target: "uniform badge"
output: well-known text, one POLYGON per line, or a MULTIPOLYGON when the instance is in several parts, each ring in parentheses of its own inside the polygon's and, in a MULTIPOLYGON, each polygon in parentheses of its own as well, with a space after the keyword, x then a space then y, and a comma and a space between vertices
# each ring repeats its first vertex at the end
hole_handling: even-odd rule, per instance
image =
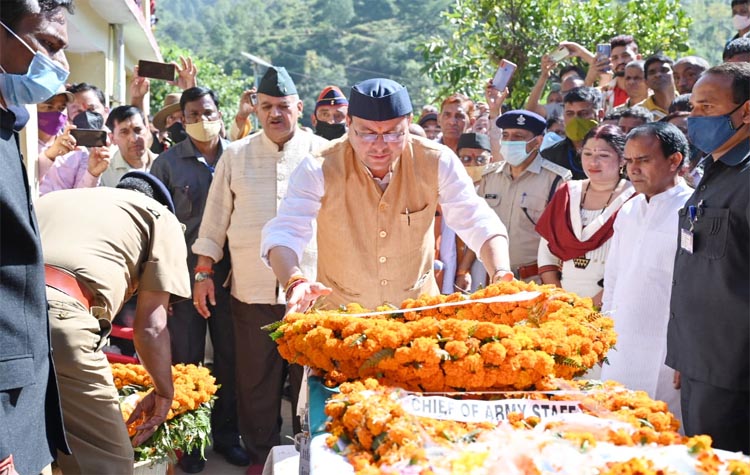
POLYGON ((524 116, 523 115, 519 115, 517 119, 517 125, 521 126, 525 125, 526 120, 524 116))

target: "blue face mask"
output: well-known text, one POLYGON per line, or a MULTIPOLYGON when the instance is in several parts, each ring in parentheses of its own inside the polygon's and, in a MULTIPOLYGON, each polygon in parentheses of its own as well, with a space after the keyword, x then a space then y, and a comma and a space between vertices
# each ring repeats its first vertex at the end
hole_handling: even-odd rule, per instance
POLYGON ((27 104, 34 104, 42 102, 48 99, 58 92, 68 78, 69 72, 42 53, 35 51, 30 47, 14 32, 0 21, 2 26, 14 36, 27 48, 35 54, 26 73, 22 75, 8 73, 0 66, 2 73, 0 80, 0 92, 8 106, 14 105, 19 106, 27 104))
POLYGON ((687 123, 688 127, 688 138, 691 143, 706 154, 710 154, 733 137, 738 130, 732 125, 731 116, 745 103, 743 103, 727 114, 718 116, 700 117, 688 117, 687 123))

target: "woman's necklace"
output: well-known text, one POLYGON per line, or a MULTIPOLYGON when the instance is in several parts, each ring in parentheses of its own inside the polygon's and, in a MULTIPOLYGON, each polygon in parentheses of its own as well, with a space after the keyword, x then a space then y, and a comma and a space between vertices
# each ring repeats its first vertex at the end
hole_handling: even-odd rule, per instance
MULTIPOLYGON (((607 201, 601 211, 602 213, 610 203, 616 191, 620 184, 621 180, 618 180, 617 184, 615 186, 612 190, 609 196, 607 201)), ((585 203, 585 201, 590 184, 590 180, 588 181, 581 200, 581 206, 582 210, 585 203)))

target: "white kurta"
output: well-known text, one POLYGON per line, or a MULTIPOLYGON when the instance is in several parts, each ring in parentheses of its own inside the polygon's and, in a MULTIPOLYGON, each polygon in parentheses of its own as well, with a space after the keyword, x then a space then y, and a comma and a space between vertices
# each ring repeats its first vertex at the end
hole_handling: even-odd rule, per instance
POLYGON ((677 248, 678 213, 693 191, 681 178, 679 184, 647 201, 643 195, 636 196, 622 207, 615 221, 614 233, 606 263, 604 283, 603 310, 612 316, 618 336, 617 347, 606 356, 611 364, 603 366, 601 378, 619 381, 630 389, 647 391, 650 397, 667 402, 672 413, 681 418, 679 390, 673 388, 673 370, 664 364, 667 347, 667 330, 675 253, 677 248))

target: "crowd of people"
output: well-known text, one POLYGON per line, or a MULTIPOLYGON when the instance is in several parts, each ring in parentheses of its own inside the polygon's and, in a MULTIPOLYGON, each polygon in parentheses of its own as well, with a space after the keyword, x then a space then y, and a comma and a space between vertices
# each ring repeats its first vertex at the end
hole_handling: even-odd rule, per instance
MULTIPOLYGON (((263 327, 287 314, 357 302, 369 308, 425 294, 471 292, 490 283, 514 279, 552 284, 589 298, 614 319, 619 339, 607 365, 593 370, 586 377, 613 379, 667 402, 688 435, 709 433, 717 448, 750 453, 750 8, 747 0, 731 1, 737 35, 724 46, 721 65, 693 55, 674 59, 657 52, 640 52, 635 36, 619 35, 611 39, 608 57, 568 40, 543 59, 538 81, 521 109, 510 110, 504 105, 510 90, 497 90, 489 80, 479 101, 457 92, 415 114, 406 88, 390 79, 369 79, 352 86, 348 99, 338 86, 324 87, 311 114, 313 129, 298 125, 304 110, 294 82, 283 67, 269 67, 256 88, 243 92, 236 116, 225 120, 217 93, 199 84, 199 72, 188 57, 176 64, 178 93, 169 94, 151 119, 143 112, 151 81, 136 74, 130 86, 131 103, 109 109, 101 88, 87 83, 67 84, 66 15, 72 13, 72 0, 9 1, 0 9, 0 136, 2 231, 0 266, 0 474, 37 473, 55 458, 64 473, 132 473, 132 446, 144 442, 165 419, 173 398, 170 364, 206 362, 206 335, 213 344, 212 371, 220 387, 211 422, 214 452, 257 474, 273 446, 280 444, 282 398, 287 384, 295 415, 304 369, 282 360, 263 327), (132 325, 137 355, 156 387, 138 406, 130 420, 143 419, 132 441, 123 422, 104 349, 115 317, 132 297, 136 300, 132 325), (31 198, 17 139, 31 104, 37 104, 39 201, 31 198), (79 145, 76 129, 106 130, 106 140, 89 147, 79 145)), ((206 461, 197 450, 180 458, 183 472, 200 473, 206 461)), ((299 417, 293 416, 293 432, 301 431, 299 417)))

